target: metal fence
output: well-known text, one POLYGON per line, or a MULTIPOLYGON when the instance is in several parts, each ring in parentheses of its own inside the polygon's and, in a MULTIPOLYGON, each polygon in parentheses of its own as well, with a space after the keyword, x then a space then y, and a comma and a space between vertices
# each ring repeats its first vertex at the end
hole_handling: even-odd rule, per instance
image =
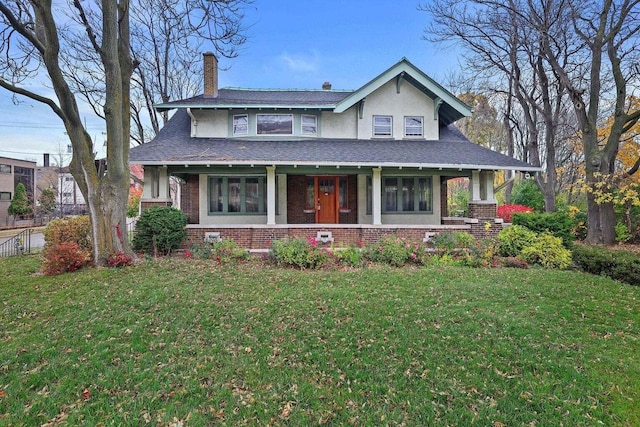
POLYGON ((34 230, 29 228, 22 231, 4 242, 0 244, 0 257, 7 257, 14 256, 31 253, 31 236, 34 230))

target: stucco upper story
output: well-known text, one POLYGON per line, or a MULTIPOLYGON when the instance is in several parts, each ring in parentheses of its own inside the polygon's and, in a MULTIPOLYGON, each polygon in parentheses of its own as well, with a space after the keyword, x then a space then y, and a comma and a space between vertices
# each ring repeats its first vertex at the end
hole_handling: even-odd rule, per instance
POLYGON ((227 163, 258 165, 294 164, 373 166, 395 165, 443 169, 473 169, 534 171, 538 168, 472 143, 454 127, 453 122, 472 114, 469 107, 404 58, 357 90, 333 90, 326 87, 322 90, 217 88, 217 68, 206 65, 207 59, 205 55, 205 92, 201 95, 155 106, 159 111, 178 110, 152 142, 133 148, 130 157, 131 164, 155 165, 190 164, 222 165, 227 163), (212 83, 207 84, 207 72, 216 71, 212 83))
POLYGON ((460 118, 471 115, 470 108, 403 58, 398 63, 357 90, 288 90, 225 88, 216 91, 215 96, 202 95, 188 99, 157 105, 158 110, 186 108, 191 118, 191 137, 202 138, 249 138, 254 137, 265 138, 288 137, 292 138, 415 139, 438 140, 440 126, 447 125, 460 118), (270 121, 282 124, 281 131, 270 130, 266 127, 270 121))

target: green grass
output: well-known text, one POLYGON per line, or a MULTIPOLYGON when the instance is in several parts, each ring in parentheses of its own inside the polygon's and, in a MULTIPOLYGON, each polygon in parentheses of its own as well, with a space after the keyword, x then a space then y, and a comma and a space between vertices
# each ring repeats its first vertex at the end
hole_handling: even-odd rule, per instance
POLYGON ((640 289, 582 273, 538 270, 446 268, 396 269, 378 267, 354 271, 300 271, 280 269, 252 262, 235 268, 194 260, 147 261, 131 268, 89 270, 53 277, 38 276, 39 256, 0 260, 0 315, 0 425, 180 425, 378 425, 472 425, 509 426, 640 425, 640 289))

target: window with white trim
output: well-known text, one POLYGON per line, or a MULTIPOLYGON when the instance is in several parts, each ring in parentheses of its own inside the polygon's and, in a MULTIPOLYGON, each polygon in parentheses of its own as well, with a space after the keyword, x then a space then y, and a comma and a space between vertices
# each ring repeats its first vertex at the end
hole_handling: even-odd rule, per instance
POLYGON ((266 177, 262 176, 236 177, 224 177, 210 176, 208 183, 209 214, 262 214, 266 213, 266 177))
POLYGON ((404 117, 405 124, 404 122, 404 133, 406 137, 422 137, 424 133, 423 132, 423 117, 419 116, 404 117))
POLYGON ((243 114, 241 115, 233 115, 233 136, 244 135, 248 135, 248 114, 243 114))
POLYGON ((373 136, 392 136, 392 116, 373 116, 373 136))
POLYGON ((301 135, 312 136, 317 136, 317 116, 313 115, 301 115, 301 135))
POLYGON ((259 135, 293 135, 293 114, 256 114, 256 133, 259 135))

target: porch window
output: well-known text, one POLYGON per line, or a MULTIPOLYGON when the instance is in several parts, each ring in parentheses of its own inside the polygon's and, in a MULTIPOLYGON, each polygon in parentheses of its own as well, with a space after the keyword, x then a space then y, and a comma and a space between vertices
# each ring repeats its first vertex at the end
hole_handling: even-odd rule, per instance
MULTIPOLYGON (((385 177, 383 180, 382 191, 383 211, 389 213, 397 212, 402 213, 418 212, 425 213, 432 212, 432 201, 433 197, 432 190, 432 181, 431 177, 385 177)), ((370 187, 368 187, 368 192, 367 203, 369 207, 370 200, 370 187)), ((370 208, 368 207, 368 213, 370 208)))
POLYGON ((373 132, 374 136, 392 136, 392 116, 373 116, 373 132))
POLYGON ((339 178, 339 198, 340 203, 339 208, 342 209, 348 209, 348 180, 347 176, 343 176, 339 178))
POLYGON ((301 115, 301 134, 309 136, 317 136, 317 116, 311 115, 301 115))
POLYGON ((257 128, 257 135, 293 135, 293 114, 256 114, 257 128))
POLYGON ((209 177, 208 185, 209 203, 209 214, 262 214, 266 213, 266 178, 263 176, 254 176, 252 177, 209 177))
POLYGON ((11 192, 0 192, 0 201, 11 201, 11 192))
POLYGON ((412 117, 405 117, 404 132, 406 137, 423 137, 423 117, 418 117, 414 116, 412 117))
POLYGON ((4 164, 0 164, 0 173, 5 173, 10 174, 11 172, 11 165, 4 164))
POLYGON ((314 177, 306 177, 305 204, 305 210, 315 210, 315 184, 314 177))
POLYGON ((244 135, 248 135, 248 117, 247 113, 242 115, 233 115, 233 136, 244 135))

